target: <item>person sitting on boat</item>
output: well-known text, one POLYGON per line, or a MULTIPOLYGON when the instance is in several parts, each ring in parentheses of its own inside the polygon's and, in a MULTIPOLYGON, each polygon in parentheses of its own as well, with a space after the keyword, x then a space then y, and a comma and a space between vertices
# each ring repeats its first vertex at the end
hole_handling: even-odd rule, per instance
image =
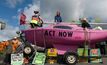
POLYGON ((43 21, 40 16, 39 13, 39 11, 34 11, 35 15, 32 16, 32 19, 30 23, 32 28, 37 27, 42 27, 43 21))

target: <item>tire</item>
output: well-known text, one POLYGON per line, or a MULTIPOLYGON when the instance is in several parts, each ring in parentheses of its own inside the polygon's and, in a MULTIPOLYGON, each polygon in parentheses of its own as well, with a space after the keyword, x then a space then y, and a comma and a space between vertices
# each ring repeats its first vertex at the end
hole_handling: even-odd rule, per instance
POLYGON ((24 52, 24 57, 28 57, 32 56, 32 55, 34 52, 34 50, 32 46, 30 45, 26 45, 24 48, 23 54, 24 52))
POLYGON ((75 53, 69 52, 64 55, 64 60, 67 65, 75 65, 77 63, 78 59, 78 55, 75 53))

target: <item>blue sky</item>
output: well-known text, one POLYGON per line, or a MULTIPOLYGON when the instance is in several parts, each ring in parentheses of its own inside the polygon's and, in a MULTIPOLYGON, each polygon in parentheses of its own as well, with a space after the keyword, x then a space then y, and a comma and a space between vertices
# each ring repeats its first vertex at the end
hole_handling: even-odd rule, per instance
POLYGON ((18 10, 20 9, 24 9, 24 7, 29 6, 27 5, 32 3, 32 0, 25 0, 27 1, 23 0, 0 0, 0 18, 7 21, 5 21, 5 22, 10 25, 17 26, 18 24, 18 17, 17 17, 19 13, 18 10), (13 2, 12 3, 12 1, 13 1, 13 2))
POLYGON ((16 35, 16 31, 20 30, 19 29, 18 25, 19 27, 19 20, 18 22, 19 18, 19 15, 21 11, 22 10, 23 10, 25 14, 29 16, 31 12, 30 11, 34 12, 33 11, 32 9, 35 9, 36 6, 36 8, 39 7, 35 4, 40 0, 0 0, 0 21, 2 21, 6 23, 6 27, 5 30, 0 30, 0 41, 7 40, 13 38, 13 37, 18 35, 16 35))

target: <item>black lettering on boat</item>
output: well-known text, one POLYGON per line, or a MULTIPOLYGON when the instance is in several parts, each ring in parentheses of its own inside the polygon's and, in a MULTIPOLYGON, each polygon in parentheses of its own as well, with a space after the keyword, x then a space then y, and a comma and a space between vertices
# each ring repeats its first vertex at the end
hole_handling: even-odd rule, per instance
POLYGON ((59 32, 59 37, 72 37, 73 32, 67 32, 63 31, 65 32, 59 32))
POLYGON ((55 31, 49 30, 51 31, 47 31, 46 29, 45 34, 47 36, 54 36, 55 35, 55 31))
POLYGON ((48 31, 46 29, 45 34, 47 37, 48 35, 48 31))
POLYGON ((68 37, 72 37, 73 32, 68 32, 68 37))

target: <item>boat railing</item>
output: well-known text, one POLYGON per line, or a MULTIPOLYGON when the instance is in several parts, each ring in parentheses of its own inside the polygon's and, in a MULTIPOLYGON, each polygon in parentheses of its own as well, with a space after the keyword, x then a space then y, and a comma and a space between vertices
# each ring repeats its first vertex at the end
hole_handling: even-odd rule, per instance
MULTIPOLYGON (((91 28, 101 27, 103 29, 107 29, 106 25, 107 27, 107 23, 88 23, 93 27, 91 28)), ((23 30, 31 29, 30 23, 28 21, 26 24, 22 25, 19 26, 20 29, 23 30)), ((44 22, 43 25, 43 27, 47 27, 48 25, 52 24, 55 25, 53 24, 57 24, 59 23, 51 22, 44 22)), ((69 23, 71 25, 77 24, 77 25, 81 26, 81 23, 77 23, 67 22, 65 23, 69 23)))

